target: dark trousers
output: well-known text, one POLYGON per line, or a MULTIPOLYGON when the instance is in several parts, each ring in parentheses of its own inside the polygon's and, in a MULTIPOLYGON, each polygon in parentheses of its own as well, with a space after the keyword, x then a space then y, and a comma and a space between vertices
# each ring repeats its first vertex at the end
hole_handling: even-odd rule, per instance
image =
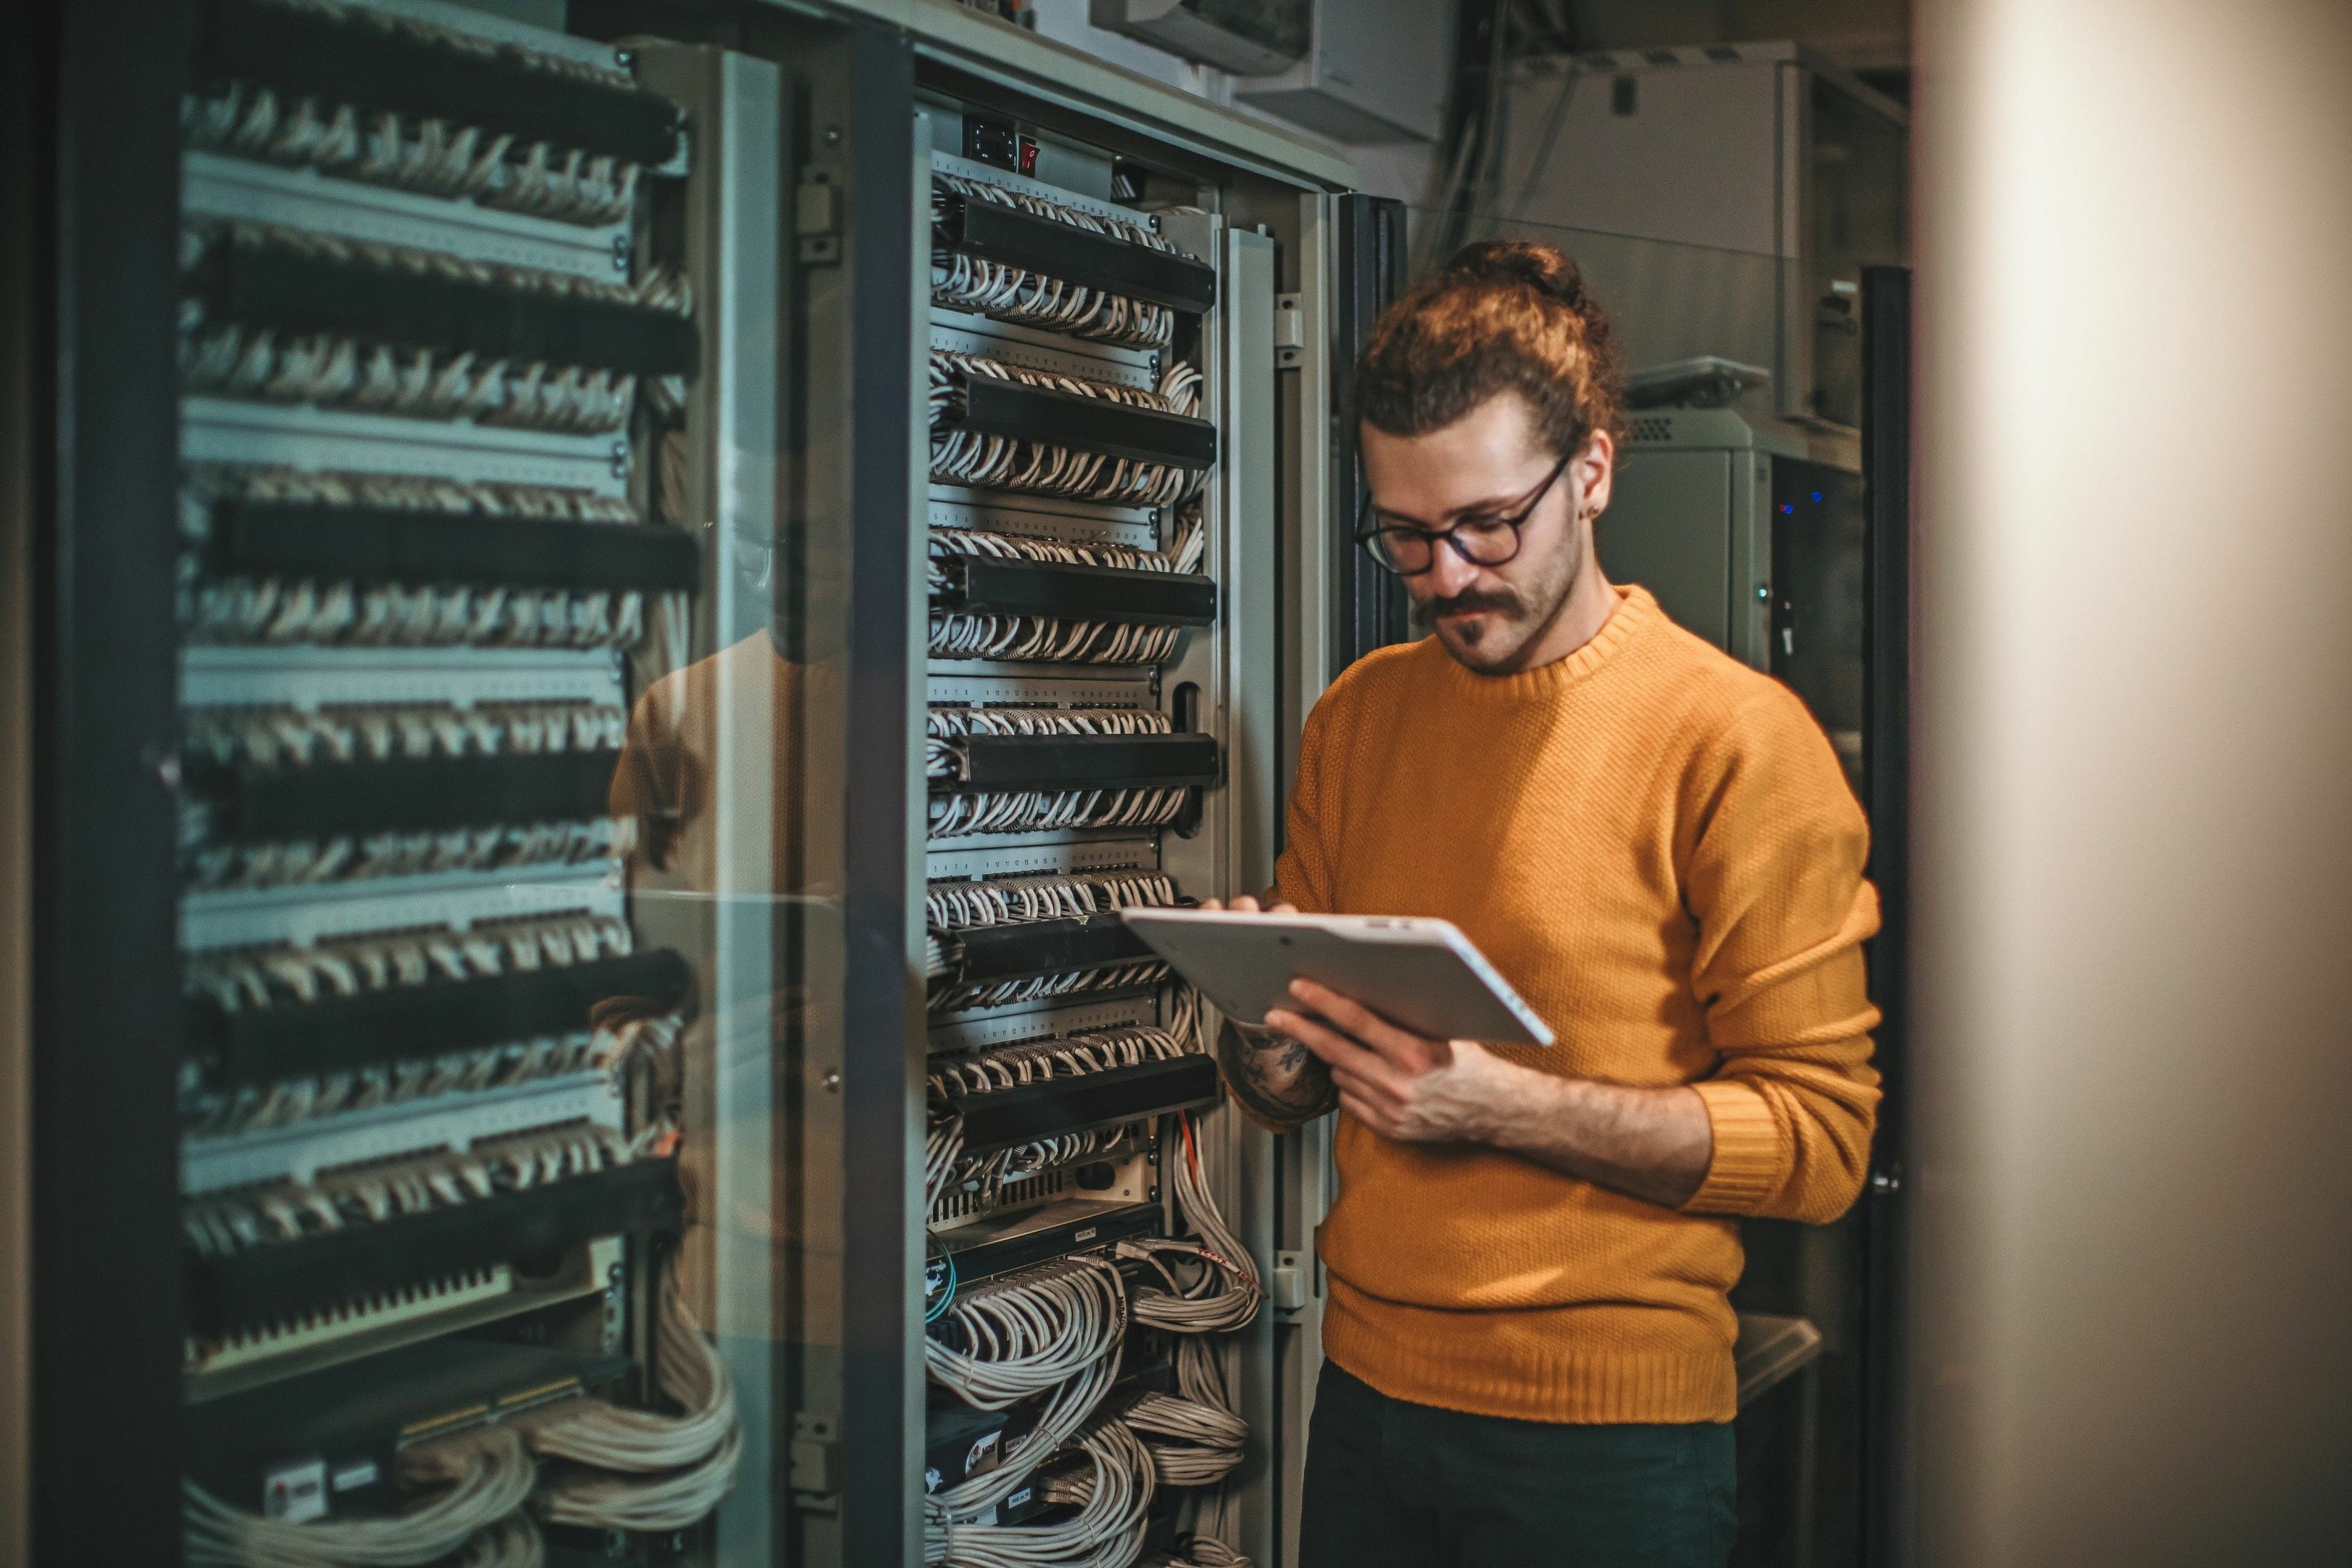
POLYGON ((1306 1460, 1300 1568, 1724 1568, 1737 1531, 1735 1438, 1728 1424, 1562 1426, 1474 1415, 1396 1401, 1327 1361, 1320 1376, 1306 1460))

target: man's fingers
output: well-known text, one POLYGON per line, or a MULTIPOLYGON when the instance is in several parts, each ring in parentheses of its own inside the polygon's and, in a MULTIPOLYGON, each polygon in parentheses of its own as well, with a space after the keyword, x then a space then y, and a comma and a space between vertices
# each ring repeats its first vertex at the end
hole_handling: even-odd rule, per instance
POLYGON ((1213 898, 1202 899, 1195 908, 1205 911, 1226 910, 1233 912, 1265 912, 1282 914, 1295 914, 1300 912, 1295 904, 1286 901, 1262 905, 1260 900, 1254 895, 1236 895, 1230 902, 1213 898))
POLYGON ((1276 1008, 1266 1015, 1266 1026, 1300 1042, 1318 1058, 1336 1069, 1343 1067, 1360 1075, 1385 1074, 1391 1070, 1378 1054, 1318 1019, 1276 1008))
POLYGON ((1375 1109, 1360 1099, 1343 1093, 1339 1100, 1342 1110, 1376 1132, 1385 1135, 1388 1124, 1385 1118, 1375 1109))
POLYGON ((1361 1074, 1335 1067, 1331 1075, 1335 1088, 1344 1095, 1352 1095, 1358 1099, 1377 1106, 1385 1113, 1392 1116, 1402 1110, 1401 1099, 1391 1088, 1361 1074))
POLYGON ((1292 982, 1289 992, 1299 1002, 1401 1068, 1418 1074, 1446 1059, 1444 1043, 1422 1037, 1390 1023, 1360 1004, 1313 981, 1301 978, 1292 982))

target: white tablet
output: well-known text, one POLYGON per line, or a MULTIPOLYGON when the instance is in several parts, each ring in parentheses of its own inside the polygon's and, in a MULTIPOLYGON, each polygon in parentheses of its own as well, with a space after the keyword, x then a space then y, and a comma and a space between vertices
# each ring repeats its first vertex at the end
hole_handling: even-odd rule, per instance
POLYGON ((1426 1037, 1550 1045, 1555 1037, 1499 973, 1452 922, 1436 919, 1267 913, 1134 907, 1122 911, 1126 923, 1231 1019, 1255 1025, 1276 1005, 1298 1009, 1286 989, 1294 978, 1308 978, 1426 1037))

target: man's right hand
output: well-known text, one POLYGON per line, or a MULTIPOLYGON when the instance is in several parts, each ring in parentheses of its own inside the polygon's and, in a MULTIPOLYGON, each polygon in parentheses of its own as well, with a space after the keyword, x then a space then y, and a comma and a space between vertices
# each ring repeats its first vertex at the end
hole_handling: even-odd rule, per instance
MULTIPOLYGON (((1298 1126, 1338 1107, 1338 1094, 1328 1068, 1297 1040, 1268 1029, 1255 1020, 1245 1022, 1225 1019, 1219 1032, 1215 1055, 1234 1098, 1257 1120, 1276 1130, 1298 1126)), ((1199 907, 1207 910, 1229 910, 1234 912, 1298 913, 1297 906, 1284 900, 1262 904, 1260 899, 1244 894, 1230 901, 1205 900, 1199 907)))

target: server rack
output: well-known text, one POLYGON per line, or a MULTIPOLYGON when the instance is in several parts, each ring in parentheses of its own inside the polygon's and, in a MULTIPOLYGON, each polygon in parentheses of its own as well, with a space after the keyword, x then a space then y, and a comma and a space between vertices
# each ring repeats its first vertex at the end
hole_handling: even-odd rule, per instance
POLYGON ((1217 1105, 1204 1009, 1123 938, 1118 905, 1253 891, 1269 879, 1294 729, 1334 663, 1346 538, 1331 416, 1337 281, 1362 270, 1334 213, 1347 171, 1308 147, 949 8, 575 5, 568 29, 441 0, 200 0, 143 59, 140 113, 91 119, 122 85, 108 6, 61 7, 38 171, 60 245, 11 294, 24 384, 64 395, 11 410, 33 454, 35 694, 31 988, 33 1471, 26 1540, 44 1560, 619 1562, 957 1562, 996 1530, 1051 1558, 1279 1561, 1295 1513, 1315 1332, 1321 1144, 1251 1131, 1217 1105), (1094 1292, 1120 1325, 1027 1357, 987 1342, 990 1302, 1094 1292))

